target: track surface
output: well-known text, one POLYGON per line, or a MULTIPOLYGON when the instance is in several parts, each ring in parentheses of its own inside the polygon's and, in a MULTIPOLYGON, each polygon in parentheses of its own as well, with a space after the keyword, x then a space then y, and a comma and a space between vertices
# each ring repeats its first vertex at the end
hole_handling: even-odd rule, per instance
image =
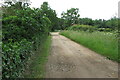
POLYGON ((48 56, 48 61, 46 65, 46 78, 117 78, 118 76, 118 64, 109 60, 104 57, 85 47, 76 43, 65 37, 61 35, 60 36, 58 32, 54 32, 56 33, 51 33, 52 35, 52 40, 51 53, 49 57, 48 56))

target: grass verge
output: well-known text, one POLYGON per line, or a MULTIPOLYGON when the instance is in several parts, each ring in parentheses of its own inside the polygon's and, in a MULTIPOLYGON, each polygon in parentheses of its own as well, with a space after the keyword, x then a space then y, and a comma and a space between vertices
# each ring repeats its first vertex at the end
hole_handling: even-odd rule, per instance
POLYGON ((51 42, 51 36, 49 36, 46 40, 45 39, 40 47, 40 49, 35 52, 35 53, 28 62, 27 66, 28 64, 28 67, 25 72, 24 74, 24 78, 44 78, 45 74, 45 65, 47 61, 50 50, 51 42))
POLYGON ((107 57, 107 58, 115 61, 120 62, 120 59, 118 59, 118 41, 116 37, 115 38, 115 34, 102 32, 94 32, 92 33, 80 31, 81 32, 73 31, 62 31, 60 34, 67 37, 76 42, 83 45, 83 46, 87 47, 96 52, 107 57))

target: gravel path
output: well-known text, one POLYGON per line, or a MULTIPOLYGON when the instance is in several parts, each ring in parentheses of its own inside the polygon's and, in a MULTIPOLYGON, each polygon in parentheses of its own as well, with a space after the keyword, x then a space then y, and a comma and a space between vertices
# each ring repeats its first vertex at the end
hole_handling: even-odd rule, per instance
POLYGON ((46 65, 46 78, 117 78, 118 76, 118 64, 109 60, 104 57, 85 47, 76 43, 65 37, 61 35, 60 36, 58 32, 51 33, 52 35, 52 44, 51 53, 49 57, 48 56, 48 61, 46 65))

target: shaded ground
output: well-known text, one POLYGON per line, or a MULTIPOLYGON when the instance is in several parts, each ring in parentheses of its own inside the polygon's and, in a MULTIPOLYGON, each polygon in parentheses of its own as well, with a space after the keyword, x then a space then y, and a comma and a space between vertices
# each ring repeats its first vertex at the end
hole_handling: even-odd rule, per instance
POLYGON ((46 78, 117 78, 118 76, 118 64, 109 60, 102 56, 94 52, 89 49, 82 46, 61 35, 60 36, 58 32, 54 32, 56 33, 51 33, 52 35, 52 46, 51 53, 48 59, 48 61, 46 65, 46 78))

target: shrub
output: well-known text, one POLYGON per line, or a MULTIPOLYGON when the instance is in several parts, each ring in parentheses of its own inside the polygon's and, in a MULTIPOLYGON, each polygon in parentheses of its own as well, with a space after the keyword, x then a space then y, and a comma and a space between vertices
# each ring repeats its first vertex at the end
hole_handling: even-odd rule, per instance
POLYGON ((2 75, 4 76, 1 76, 5 78, 14 77, 19 77, 21 74, 24 68, 23 68, 25 65, 26 60, 29 58, 32 53, 32 43, 28 41, 25 39, 24 39, 19 42, 14 42, 14 44, 11 40, 9 43, 5 44, 2 45, 2 51, 3 49, 2 54, 4 55, 2 60, 3 64, 3 69, 2 70, 4 71, 2 75))
POLYGON ((109 32, 113 30, 110 28, 97 28, 98 32, 99 31, 109 32))
POLYGON ((74 25, 68 28, 68 30, 83 31, 94 32, 92 31, 96 30, 96 26, 83 25, 74 25))
MULTIPOLYGON (((51 22, 48 17, 47 17, 43 14, 42 14, 40 9, 32 9, 28 7, 26 8, 25 8, 17 10, 18 9, 13 10, 14 15, 5 15, 5 13, 2 15, 4 15, 2 21, 3 25, 2 23, 2 46, 3 62, 3 66, 2 64, 3 70, 2 77, 5 78, 12 78, 21 77, 24 70, 25 65, 26 63, 33 53, 33 51, 37 50, 40 45, 41 45, 45 38, 47 38, 48 34, 50 30, 51 22)), ((12 12, 12 9, 11 10, 12 12)))

